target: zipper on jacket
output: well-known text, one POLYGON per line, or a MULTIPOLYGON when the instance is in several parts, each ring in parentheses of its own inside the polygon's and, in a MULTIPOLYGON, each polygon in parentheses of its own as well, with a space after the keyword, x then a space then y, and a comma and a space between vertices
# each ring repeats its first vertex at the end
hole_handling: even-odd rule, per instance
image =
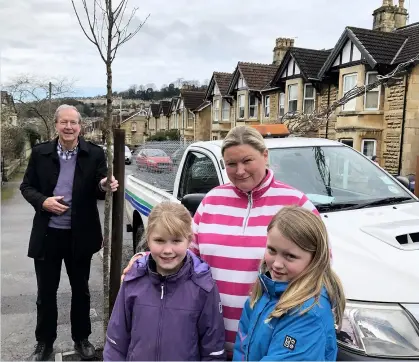
POLYGON ((245 218, 243 226, 243 235, 244 235, 246 230, 252 207, 253 206, 252 193, 249 193, 248 196, 248 205, 246 218, 245 218))
POLYGON ((164 283, 161 283, 161 299, 162 301, 160 307, 159 321, 158 328, 157 346, 156 349, 156 361, 159 361, 160 359, 160 352, 161 336, 162 322, 163 318, 164 306, 165 300, 163 300, 164 292, 164 283))

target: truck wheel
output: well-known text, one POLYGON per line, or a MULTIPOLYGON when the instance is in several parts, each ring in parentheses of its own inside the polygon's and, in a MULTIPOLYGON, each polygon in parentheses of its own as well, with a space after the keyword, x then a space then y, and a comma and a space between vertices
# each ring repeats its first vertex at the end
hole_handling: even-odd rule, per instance
POLYGON ((144 227, 142 224, 138 226, 137 227, 135 231, 134 237, 133 254, 140 252, 148 251, 149 250, 147 246, 146 247, 146 242, 144 232, 144 227))

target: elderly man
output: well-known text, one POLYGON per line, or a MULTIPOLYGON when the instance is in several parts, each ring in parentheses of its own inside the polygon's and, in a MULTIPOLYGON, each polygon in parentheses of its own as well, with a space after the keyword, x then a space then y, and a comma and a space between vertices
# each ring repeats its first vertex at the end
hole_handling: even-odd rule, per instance
MULTIPOLYGON (((103 149, 79 136, 81 129, 81 115, 74 106, 62 105, 55 111, 55 127, 58 134, 57 139, 34 146, 20 189, 24 198, 35 208, 35 213, 29 245, 28 256, 34 260, 38 291, 37 298, 37 324, 35 333, 37 344, 32 360, 47 360, 53 350, 53 344, 57 336, 57 294, 61 272, 62 260, 64 260, 72 291, 71 310, 71 332, 75 348, 83 359, 92 359, 95 355, 95 349, 88 339, 91 334, 89 280, 91 261, 93 254, 99 251, 102 245, 102 232, 96 200, 106 198, 107 165, 103 149)), ((119 182, 112 177, 110 184, 111 192, 116 191, 119 182)))

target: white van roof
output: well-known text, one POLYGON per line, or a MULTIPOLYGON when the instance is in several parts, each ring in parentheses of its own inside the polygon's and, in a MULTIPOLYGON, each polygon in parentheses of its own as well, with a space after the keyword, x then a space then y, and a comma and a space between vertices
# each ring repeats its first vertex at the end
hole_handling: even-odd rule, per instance
MULTIPOLYGON (((302 147, 325 146, 346 146, 339 142, 327 139, 319 138, 292 137, 291 137, 284 138, 265 138, 265 143, 268 149, 279 148, 302 147)), ((192 145, 205 148, 209 146, 215 146, 221 148, 222 144, 222 140, 218 140, 214 141, 201 141, 195 143, 192 145)))

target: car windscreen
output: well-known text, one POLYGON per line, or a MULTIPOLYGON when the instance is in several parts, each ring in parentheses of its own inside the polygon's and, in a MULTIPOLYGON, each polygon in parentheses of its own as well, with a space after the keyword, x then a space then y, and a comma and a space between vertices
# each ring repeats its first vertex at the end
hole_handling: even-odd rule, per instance
POLYGON ((162 150, 154 149, 150 149, 145 151, 145 154, 150 157, 167 157, 167 154, 162 150))
POLYGON ((323 206, 340 208, 347 207, 357 208, 380 200, 403 201, 415 201, 412 197, 377 165, 373 163, 351 148, 343 146, 317 146, 313 147, 279 148, 269 149, 269 166, 274 171, 276 179, 293 187, 305 193, 310 200, 317 206, 323 206))

